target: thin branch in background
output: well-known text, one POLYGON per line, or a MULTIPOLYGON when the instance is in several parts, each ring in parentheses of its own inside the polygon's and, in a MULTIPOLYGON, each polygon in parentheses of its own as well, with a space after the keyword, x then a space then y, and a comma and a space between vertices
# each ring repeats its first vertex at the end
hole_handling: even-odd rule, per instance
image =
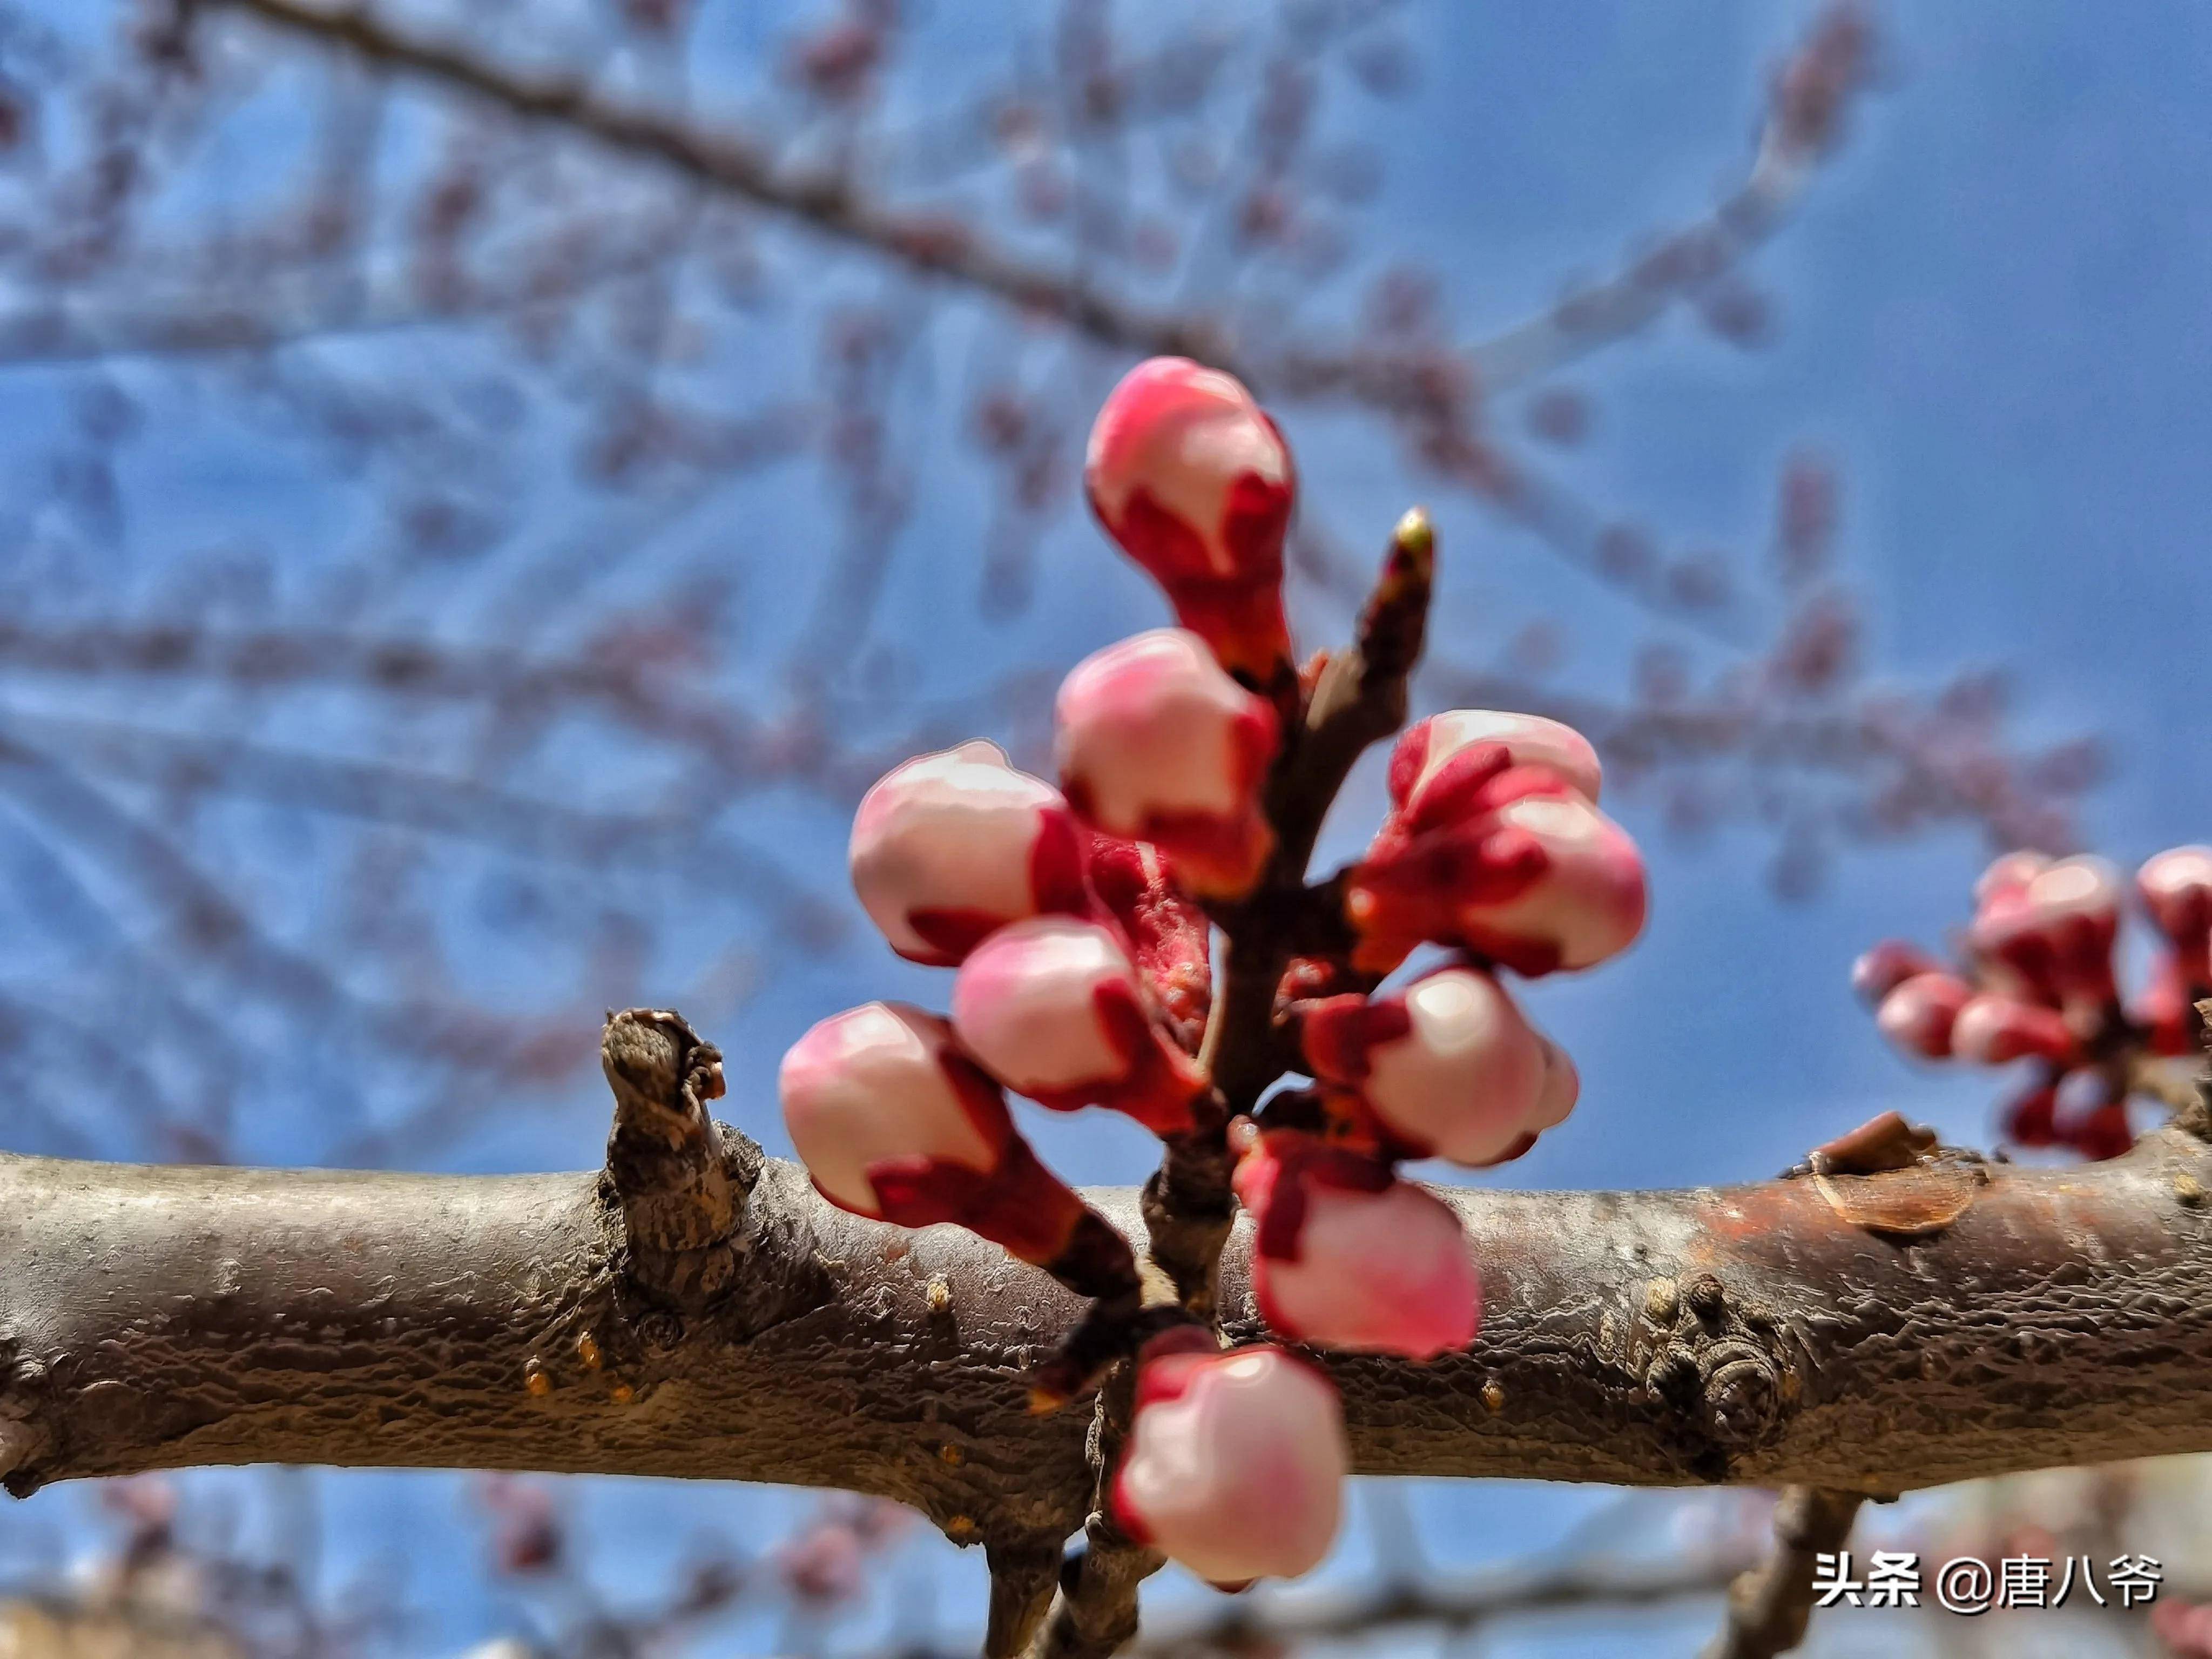
POLYGON ((1743 1573, 1730 1588, 1728 1613, 1722 1632, 1704 1651, 1703 1659, 1774 1659, 1796 1649, 1804 1638, 1814 1603, 1817 1557, 1843 1551, 1865 1497, 1862 1493, 1807 1486, 1794 1486, 1784 1492, 1775 1511, 1773 1550, 1763 1564, 1743 1573))

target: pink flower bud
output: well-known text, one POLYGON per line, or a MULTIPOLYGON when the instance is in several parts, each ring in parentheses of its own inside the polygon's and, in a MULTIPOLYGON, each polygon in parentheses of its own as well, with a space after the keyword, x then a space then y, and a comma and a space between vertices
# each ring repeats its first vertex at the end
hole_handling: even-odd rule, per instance
POLYGON ((1302 1023, 1302 1044, 1315 1077, 1356 1093, 1379 1122, 1389 1151, 1403 1157, 1437 1156, 1472 1168, 1494 1164, 1527 1137, 1563 1119, 1573 1103, 1578 1082, 1565 1055, 1530 1026, 1508 993, 1487 972, 1462 965, 1433 971, 1393 995, 1369 1000, 1353 994, 1331 998, 1310 1006, 1302 1023))
POLYGON ((1389 816, 1347 884, 1344 913, 1361 940, 1354 959, 1370 970, 1387 971, 1420 941, 1456 944, 1529 976, 1592 966, 1626 949, 1641 931, 1648 904, 1644 868, 1633 842, 1559 773, 1543 766, 1510 767, 1503 746, 1483 744, 1465 750, 1389 816))
POLYGON ((970 955, 958 974, 952 996, 952 1028, 969 1054, 1001 1083, 1053 1109, 1073 1110, 1094 1103, 1122 1111, 1159 1133, 1189 1130, 1193 1102, 1207 1086, 1207 1078, 1155 1020, 1133 964, 1116 933, 1104 925, 1068 918, 1041 917, 1009 926, 991 936, 970 955))
POLYGON ((1876 1021, 1882 1034, 1901 1049, 1928 1058, 1945 1058, 1951 1053, 1953 1026, 1959 1013, 1975 995, 1971 986, 1948 973, 1930 972, 1914 975, 1897 986, 1881 1001, 1876 1021))
POLYGON ((1986 1064, 2000 1064, 2032 1055, 2060 1065, 2074 1065, 2082 1058, 2080 1042, 2063 1016, 2055 1010, 1996 994, 1974 995, 1955 1014, 1949 1034, 1949 1050, 1960 1059, 1986 1064))
POLYGON ((2094 857, 2075 857, 2033 866, 2031 855, 2016 854, 1993 866, 1977 889, 1979 904, 1968 936, 1977 954, 2038 999, 2055 1004, 2085 1004, 2102 1007, 2116 995, 2112 956, 2122 896, 2120 877, 2108 862, 2094 857))
POLYGON ((1893 939, 1876 945, 1856 958, 1851 969, 1852 989, 1869 1002, 1878 1006, 1896 987, 1910 978, 1923 973, 1944 971, 1944 965, 1941 960, 1906 941, 1893 939))
POLYGON ((1200 896, 1233 897, 1249 890, 1263 867, 1273 839, 1257 803, 1260 789, 1279 737, 1273 708, 1228 678, 1197 635, 1179 629, 1141 634, 1094 654, 1068 674, 1056 703, 1059 766, 1068 800, 1088 822, 1109 836, 1156 844, 1172 860, 1178 878, 1200 896))
POLYGON ((1093 835, 1087 872, 1097 901, 1127 936, 1139 975, 1163 1011, 1193 1048, 1202 1033, 1211 1006, 1211 934, 1205 912, 1178 889, 1171 866, 1158 848, 1149 844, 1093 835))
POLYGON ((1594 748, 1581 733, 1563 723, 1532 714, 1486 710, 1450 710, 1429 717, 1407 728, 1394 746, 1389 763, 1389 788, 1393 805, 1402 810, 1429 787, 1449 787, 1452 781, 1447 766, 1486 765, 1486 772, 1498 769, 1493 758, 1473 757, 1468 751, 1486 744, 1502 746, 1508 766, 1547 766, 1589 801, 1595 802, 1600 795, 1601 769, 1594 748))
POLYGON ((1135 1289, 1135 1268, 1125 1243, 1042 1165, 1015 1129, 1000 1086, 958 1051, 946 1022, 914 1007, 878 1000, 820 1021, 786 1053, 778 1087, 787 1127, 817 1191, 831 1203, 859 1215, 911 1228, 953 1222, 999 1243, 1018 1258, 1048 1267, 1091 1295, 1135 1289))
POLYGON ((1218 1588, 1239 1588, 1261 1577, 1296 1577, 1324 1559, 1337 1533, 1350 1456, 1336 1390, 1322 1373, 1278 1348, 1261 1345, 1220 1352, 1201 1332, 1178 1331, 1152 1340, 1140 1356, 1130 1434, 1110 1491, 1115 1519, 1133 1540, 1159 1550, 1218 1588))
POLYGON ((1160 356, 1139 364, 1120 382, 1102 408, 1089 440, 1085 477, 1092 507, 1114 539, 1166 590, 1182 625, 1206 641, 1224 666, 1267 684, 1291 651, 1282 605, 1283 546, 1296 487, 1291 457, 1275 426, 1235 378, 1182 358, 1160 356))
POLYGON ((2141 866, 2136 878, 2139 895, 2154 925, 2172 946, 2181 975, 2193 984, 2212 988, 2212 847, 2185 846, 2158 854, 2141 866))
POLYGON ((1056 788, 1011 767, 995 745, 979 740, 907 761, 869 789, 855 814, 848 850, 852 879, 860 902, 900 956, 930 965, 955 965, 986 935, 1007 922, 1045 912, 1081 910, 1087 902, 1082 876, 1082 832, 1056 788))
POLYGON ((1234 1177, 1237 1197, 1254 1218, 1253 1290, 1261 1314, 1273 1329, 1293 1339, 1343 1351, 1395 1353, 1420 1361, 1465 1347, 1474 1340, 1480 1318, 1480 1285, 1457 1212, 1423 1188, 1395 1179, 1386 1164, 1333 1147, 1296 1130, 1254 1135, 1234 1177))

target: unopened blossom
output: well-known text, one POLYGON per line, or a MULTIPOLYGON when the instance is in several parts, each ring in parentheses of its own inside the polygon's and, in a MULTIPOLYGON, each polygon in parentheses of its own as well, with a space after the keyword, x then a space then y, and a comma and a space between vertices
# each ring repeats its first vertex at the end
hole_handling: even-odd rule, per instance
POLYGON ((1293 1339, 1343 1351, 1395 1353, 1419 1361, 1464 1348, 1474 1340, 1480 1318, 1480 1287, 1470 1249, 1456 1212, 1428 1191, 1395 1177, 1386 1163, 1337 1148, 1298 1130, 1251 1132, 1236 1171, 1234 1189, 1256 1228, 1251 1279, 1259 1310, 1272 1329, 1293 1339))
POLYGON ((2051 1003, 2103 1006, 2116 995, 2112 956, 2124 890, 2118 873, 2106 860, 2085 856, 2045 862, 2033 854, 2011 854, 1994 864, 1977 888, 1977 910, 1968 934, 1974 952, 1994 978, 2015 984, 2026 994, 2051 1003))
POLYGON ((1340 1523, 1342 1485, 1351 1465, 1339 1398, 1333 1385, 1315 1368, 1273 1346, 1256 1346, 1221 1352, 1204 1334, 1184 1330, 1153 1340, 1139 1357, 1131 1428, 1110 1491, 1114 1518, 1133 1540, 1159 1550, 1216 1586, 1235 1589, 1262 1577, 1291 1577, 1309 1571, 1326 1557, 1340 1523))
POLYGON ((1068 675, 1056 701, 1058 761, 1066 797, 1082 817, 1108 836, 1155 844, 1170 857, 1181 880, 1193 893, 1210 896, 1239 896, 1257 879, 1273 841, 1259 806, 1260 789, 1279 735, 1274 709, 1228 677, 1198 636, 1184 629, 1158 629, 1134 636, 1091 655, 1068 675))
POLYGON ((1101 923, 1064 917, 1039 917, 1009 926, 994 934, 968 957, 954 985, 952 1028, 966 1052, 1000 1082, 1049 1108, 1071 1110, 1094 1104, 1121 1110, 1161 1133, 1189 1129, 1193 1101, 1208 1086, 1205 1074, 1170 1036, 1154 1011, 1118 930, 1101 923))
POLYGON ((1946 972, 1934 971, 1915 975, 1899 984, 1881 1000, 1877 1014, 1878 1029, 1894 1044, 1907 1052, 1928 1058, 1944 1058, 1951 1053, 1953 1026, 1960 1012, 1975 995, 1973 988, 1964 981, 1946 972))
POLYGON ((1436 970, 1390 995, 1369 998, 1349 994, 1325 999, 1306 1009, 1301 1025, 1301 1043, 1314 1076, 1352 1093, 1378 1123, 1386 1148, 1402 1156, 1437 1156, 1468 1167, 1483 1167, 1525 1149, 1536 1133, 1564 1118, 1574 1103, 1578 1080, 1565 1055, 1531 1026, 1505 988, 1489 972, 1462 964, 1436 970))
POLYGON ((1181 357, 1156 357, 1136 367, 1115 388, 1096 419, 1086 453, 1085 483, 1091 506, 1111 536, 1166 591, 1182 625, 1205 640, 1224 665, 1267 684, 1291 654, 1282 603, 1283 548, 1296 487, 1291 456, 1276 427, 1236 378, 1181 357))
POLYGON ((833 1016, 815 1025, 786 1053, 778 1078, 783 1115, 795 1150, 819 1192, 832 1203, 857 1214, 912 1228, 951 1221, 992 1240, 1024 1260, 1054 1267, 1103 1293, 1135 1287, 1127 1246, 1039 1161, 1015 1128, 1000 1087, 961 1052, 945 1020, 905 1005, 878 1001, 833 1016))
POLYGON ((1946 966, 1939 958, 1904 939, 1890 939, 1881 942, 1860 955, 1853 963, 1850 976, 1853 989, 1862 997, 1876 1006, 1903 981, 1923 973, 1942 971, 1946 966))
POLYGON ((1344 915, 1361 939, 1356 959, 1374 971, 1387 971, 1421 941, 1455 944, 1530 975, 1592 966, 1624 950, 1641 932, 1647 908, 1646 872, 1635 843, 1562 773, 1546 765, 1513 765, 1504 744, 1476 744, 1409 794, 1405 805, 1392 812, 1346 884, 1344 915))
POLYGON ((1212 1000, 1210 927, 1204 911, 1180 889, 1169 860, 1153 845, 1093 834, 1086 871, 1097 903, 1129 940, 1132 957, 1147 989, 1176 1030, 1194 1043, 1206 1021, 1212 1000))
POLYGON ((997 746, 978 739, 906 762, 879 780, 864 796, 854 817, 848 849, 852 883, 864 908, 899 955, 931 965, 953 965, 999 926, 1042 913, 1081 910, 1087 902, 1083 875, 1084 831, 1054 786, 1012 768, 997 746))
POLYGON ((1599 799, 1602 769, 1594 748, 1583 734, 1563 723, 1545 717, 1515 712, 1462 709, 1443 712, 1416 722, 1397 739, 1391 754, 1388 787, 1394 805, 1402 811, 1431 787, 1449 787, 1454 768, 1463 769, 1482 759, 1470 752, 1486 744, 1499 745, 1510 766, 1538 765, 1550 768, 1592 803, 1599 799))
POLYGON ((1950 1026, 1948 1049, 1960 1059, 1986 1064, 2002 1064, 2030 1055, 2059 1065, 2074 1065, 2083 1058, 2080 1041, 2063 1015, 2053 1009, 1996 994, 1984 994, 1973 997, 1957 1010, 1950 1026))
POLYGON ((2164 851, 2146 861, 2137 872, 2136 886, 2146 912, 2179 960, 2184 972, 2202 985, 2212 981, 2212 847, 2186 846, 2164 851))

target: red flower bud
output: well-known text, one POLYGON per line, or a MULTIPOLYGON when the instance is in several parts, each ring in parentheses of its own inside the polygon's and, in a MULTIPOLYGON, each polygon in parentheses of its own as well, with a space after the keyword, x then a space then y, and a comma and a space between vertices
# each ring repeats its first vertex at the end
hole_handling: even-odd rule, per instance
POLYGON ((1159 1133, 1189 1130, 1194 1101, 1209 1086, 1205 1074, 1156 1022, 1133 964, 1116 932, 1100 923, 1042 916, 1003 928, 972 952, 960 971, 952 996, 952 1028, 968 1053, 1000 1082, 1053 1109, 1073 1110, 1094 1103, 1123 1112, 1159 1133))
POLYGON ((1042 1164, 1014 1127, 1000 1086, 957 1050, 946 1022, 908 1006, 878 1001, 830 1017, 814 1026, 785 1054, 778 1079, 784 1118, 796 1151, 824 1199, 854 1213, 910 1228, 952 1222, 994 1242, 1021 1259, 1048 1267, 1089 1294, 1114 1294, 1136 1287, 1135 1267, 1126 1244, 1042 1164))
POLYGON ((2004 1138, 2022 1148, 2036 1149, 2057 1145, 2057 1085, 2053 1082, 2032 1088, 2013 1100, 2001 1115, 2001 1132, 2004 1138))
POLYGON ((2212 847, 2185 846, 2158 854, 2142 866, 2136 877, 2138 893, 2151 920, 2172 947, 2181 975, 2191 986, 2212 989, 2212 847))
POLYGON ((1944 1058, 1950 1054, 1954 1022, 1974 994, 1972 988, 1962 980, 1943 972, 1919 973, 1899 984, 1881 1001, 1876 1021, 1883 1035, 1901 1049, 1928 1058, 1944 1058))
POLYGON ((1648 902, 1644 866, 1633 842, 1562 775, 1547 766, 1510 766, 1505 745, 1480 743, 1459 751, 1389 817, 1346 886, 1345 915, 1361 940, 1354 960, 1372 971, 1387 971, 1422 940, 1458 945, 1528 975, 1591 966, 1626 949, 1641 930, 1648 902))
POLYGON ((1309 1133, 1279 1130, 1253 1135, 1235 1173, 1236 1192, 1256 1225, 1252 1287, 1261 1314, 1273 1329, 1293 1339, 1343 1351, 1397 1353, 1419 1361, 1468 1346, 1476 1334, 1480 1316, 1480 1284, 1458 1215, 1448 1205, 1423 1188, 1395 1178, 1385 1163, 1330 1146, 1309 1133))
POLYGON ((2089 1161, 2104 1161, 2120 1157, 2130 1151, 2135 1142, 2124 1099, 2114 1098, 2102 1102, 2077 1121, 2060 1126, 2060 1139, 2089 1161))
POLYGON ((1977 886, 1978 909, 1968 935, 1975 952, 2001 975, 2014 979, 2027 994, 2055 1005, 2072 1003, 2102 1007, 2116 995, 2112 958, 2123 890, 2117 872, 2102 859, 2079 857, 2039 864, 2035 854, 2013 854, 1995 863, 1977 886))
POLYGON ((1141 1354, 1129 1437, 1110 1490, 1114 1517, 1130 1538, 1164 1553, 1218 1588, 1239 1588, 1261 1577, 1297 1577, 1320 1564, 1335 1539, 1350 1458, 1337 1392, 1322 1373, 1278 1348, 1261 1345, 1220 1352, 1203 1333, 1183 1330, 1154 1340, 1141 1354))
POLYGON ((1158 629, 1135 636, 1092 655, 1068 674, 1057 699, 1059 763, 1067 799, 1091 825, 1110 836, 1155 844, 1170 857, 1177 876, 1195 892, 1207 896, 1237 897, 1255 883, 1273 846, 1273 835, 1259 809, 1259 792, 1279 735, 1273 708, 1228 678, 1196 635, 1181 629, 1158 629))
POLYGON ((2051 1009, 1992 994, 1974 996, 1956 1012, 1950 1027, 1949 1051, 1960 1059, 1984 1064, 2001 1064, 2031 1055, 2063 1066, 2076 1064, 2081 1058, 2081 1043, 2062 1014, 2051 1009))
POLYGON ((1893 939, 1879 943, 1856 958, 1851 970, 1852 989, 1869 1002, 1878 1006, 1895 988, 1907 979, 1923 973, 1944 971, 1944 963, 1906 940, 1893 939))
POLYGON ((1235 378, 1179 357, 1160 357, 1141 363, 1120 382, 1102 408, 1089 440, 1085 477, 1091 506, 1112 538, 1166 591, 1182 625, 1205 640, 1224 666, 1267 685, 1291 652, 1282 604, 1283 547, 1296 488, 1291 457, 1275 426, 1235 378))
POLYGON ((852 880, 863 906, 900 956, 930 965, 956 965, 981 939, 1009 921, 1046 912, 1082 910, 1088 903, 1082 875, 1083 833, 1061 796, 1050 784, 1014 769, 995 745, 979 740, 907 761, 869 789, 855 814, 848 851, 852 880))
POLYGON ((1387 1150, 1401 1156, 1438 1156, 1468 1167, 1483 1167, 1525 1150, 1537 1132, 1562 1120, 1574 1103, 1578 1081, 1565 1054, 1533 1029, 1495 976, 1474 968, 1454 965, 1425 975, 1397 994, 1370 1000, 1352 994, 1330 998, 1309 1008, 1302 1024, 1302 1045, 1315 1077, 1356 1094, 1382 1130, 1387 1150))

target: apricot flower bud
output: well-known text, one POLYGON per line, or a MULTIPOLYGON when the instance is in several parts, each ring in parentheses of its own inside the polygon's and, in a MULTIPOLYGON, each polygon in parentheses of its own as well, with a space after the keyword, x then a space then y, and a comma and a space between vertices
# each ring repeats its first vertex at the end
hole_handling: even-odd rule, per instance
POLYGON ((1967 982, 1942 971, 1916 974, 1896 986, 1880 1003, 1876 1023, 1883 1035, 1901 1049, 1928 1058, 1944 1058, 1951 1053, 1954 1023, 1975 994, 1967 982))
POLYGON ((1286 1336, 1340 1351, 1396 1353, 1419 1361, 1466 1347, 1474 1338, 1481 1313, 1480 1280, 1457 1213, 1434 1194, 1395 1177, 1388 1165, 1294 1130, 1252 1134, 1236 1171, 1235 1191, 1256 1225, 1251 1279, 1255 1301, 1269 1327, 1286 1336))
POLYGON ((1394 995, 1369 1000, 1353 994, 1330 998, 1309 1008, 1302 1024, 1302 1044, 1315 1077, 1356 1093, 1381 1128, 1386 1150, 1400 1156, 1437 1156, 1471 1168, 1494 1163, 1565 1116, 1577 1097, 1577 1079, 1565 1055, 1531 1027, 1513 1000, 1492 975, 1474 968, 1455 965, 1424 976, 1394 995))
POLYGON ((1260 787, 1278 740, 1278 719, 1271 706, 1231 680, 1196 635, 1182 629, 1158 629, 1139 635, 1093 654, 1068 674, 1057 699, 1059 764, 1067 799, 1082 817, 1107 835, 1156 844, 1169 855, 1184 884, 1202 896, 1234 897, 1249 889, 1272 849, 1273 836, 1257 805, 1260 787))
POLYGON ((1955 1012, 1949 1035, 1949 1050, 1960 1059, 1987 1064, 2001 1064, 2032 1055, 2060 1065, 2072 1065, 2082 1059, 2081 1043, 2062 1014, 2054 1010, 1995 994, 1974 996, 1955 1012))
POLYGON ((952 1028, 968 1053, 1000 1082, 1051 1109, 1072 1111, 1093 1103, 1122 1111, 1159 1133, 1191 1128, 1191 1103, 1208 1086, 1206 1076, 1156 1022, 1134 966, 1115 931, 1103 925, 1070 918, 1041 917, 1012 925, 994 934, 972 953, 960 970, 952 994, 952 1028))
POLYGON ((2053 1004, 2083 1003, 2101 1006, 2116 995, 2112 956, 2123 891, 2118 874, 2105 860, 2081 856, 2037 865, 2034 855, 2013 854, 1995 863, 1977 887, 1978 909, 1968 935, 1975 951, 2001 974, 2016 979, 2029 994, 2053 1004))
POLYGON ((2136 879, 2139 895, 2154 925, 2172 945, 2183 979, 2212 988, 2212 847, 2185 846, 2158 854, 2141 866, 2136 879))
POLYGON ((1223 1352, 1202 1333, 1180 1331, 1153 1340, 1140 1354, 1130 1433, 1110 1490, 1114 1518, 1133 1540, 1159 1550, 1220 1588, 1238 1588, 1261 1577, 1296 1577, 1319 1565, 1333 1543, 1340 1519, 1342 1484, 1349 1470, 1349 1451, 1336 1389, 1318 1370, 1273 1346, 1255 1346, 1223 1352))
POLYGON ((1850 972, 1852 988, 1860 996, 1877 1006, 1899 985, 1919 974, 1944 971, 1943 962, 1907 941, 1892 939, 1875 945, 1856 959, 1850 972))
POLYGON ((1354 959, 1370 970, 1387 971, 1421 940, 1455 944, 1530 975, 1593 966, 1625 949, 1641 931, 1648 904, 1644 869, 1635 843, 1560 773, 1547 766, 1512 766, 1504 744, 1474 744, 1441 769, 1389 817, 1347 884, 1344 914, 1361 939, 1354 959))
POLYGON ((786 1053, 778 1087, 787 1127, 817 1191, 831 1203, 859 1215, 908 1227, 955 1222, 1093 1295, 1118 1295, 1136 1288, 1134 1261, 1125 1242, 1040 1163, 1016 1130, 1000 1087, 957 1050, 947 1023, 917 1008, 878 1000, 820 1021, 786 1053))
POLYGON ((1092 428, 1086 453, 1085 483, 1092 507, 1111 536, 1165 591, 1182 626, 1204 639, 1224 665, 1267 684, 1291 653, 1282 604, 1283 547, 1296 486, 1290 454, 1273 423, 1235 378, 1180 357, 1158 357, 1138 365, 1109 393, 1092 428))
MULTIPOLYGON (((1447 789, 1454 780, 1445 768, 1483 763, 1483 758, 1469 752, 1486 744, 1502 746, 1509 766, 1547 766, 1592 803, 1599 799, 1602 772, 1595 750, 1583 734, 1561 722, 1528 714, 1486 710, 1450 710, 1431 716, 1408 727, 1394 745, 1389 763, 1389 789, 1393 804, 1402 810, 1431 786, 1447 789)), ((1488 762, 1486 770, 1498 770, 1494 759, 1488 762)))
POLYGON ((1082 874, 1083 833, 1057 789, 1012 767, 997 746, 978 740, 904 762, 871 787, 858 807, 850 836, 849 863, 855 894, 898 955, 929 965, 954 965, 988 934, 1010 921, 1046 912, 1081 910, 1087 902, 1082 874))

